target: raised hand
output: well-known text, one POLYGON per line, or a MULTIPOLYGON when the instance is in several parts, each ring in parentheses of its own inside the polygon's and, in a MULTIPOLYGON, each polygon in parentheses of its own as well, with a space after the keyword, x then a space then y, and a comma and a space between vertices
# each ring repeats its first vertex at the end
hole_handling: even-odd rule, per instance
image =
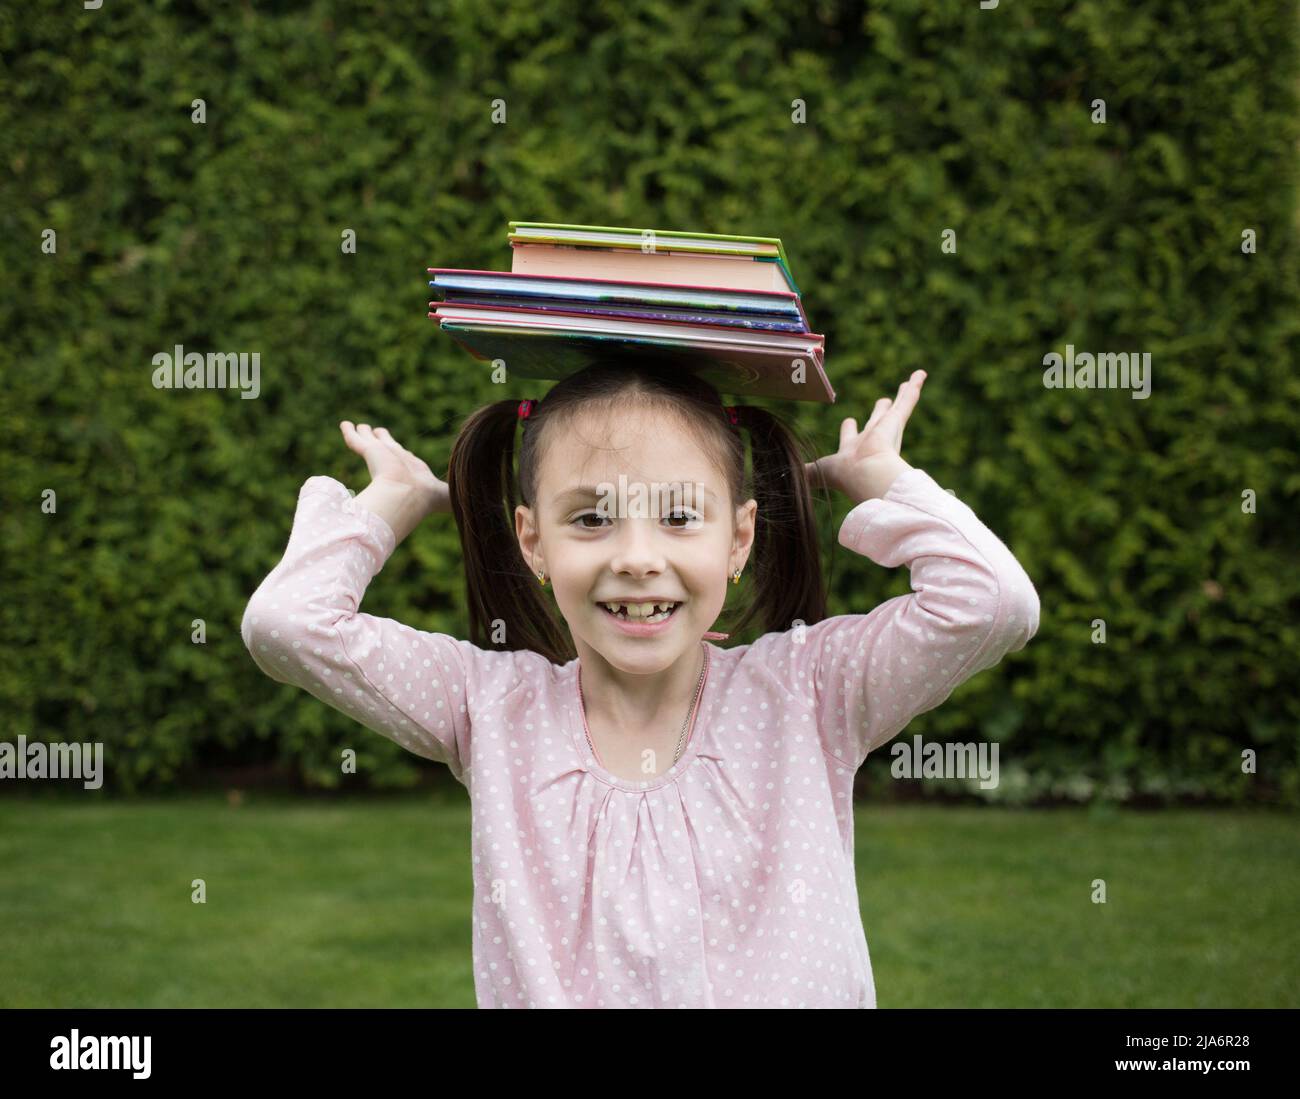
POLYGON ((903 429, 919 399, 926 372, 918 369, 900 386, 895 399, 879 398, 861 432, 857 431, 855 418, 847 418, 842 422, 839 448, 836 453, 804 465, 812 488, 825 487, 841 491, 858 501, 881 496, 899 473, 911 468, 900 456, 903 429))
POLYGON ((424 461, 401 446, 384 427, 371 428, 369 424, 362 423, 354 426, 351 421, 342 421, 340 426, 346 445, 365 460, 372 480, 381 480, 408 487, 431 501, 430 511, 450 511, 450 499, 447 485, 435 475, 424 461))

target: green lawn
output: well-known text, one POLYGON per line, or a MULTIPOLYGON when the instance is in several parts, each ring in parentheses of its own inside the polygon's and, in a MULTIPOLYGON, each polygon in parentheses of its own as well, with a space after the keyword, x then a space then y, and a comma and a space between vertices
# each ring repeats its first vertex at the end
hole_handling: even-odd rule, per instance
MULTIPOLYGON (((252 794, 236 809, 217 796, 110 805, 6 796, 0 806, 0 1007, 475 1006, 470 951, 469 808, 463 793, 427 795, 312 803, 252 794), (206 881, 206 904, 191 903, 191 880, 206 881)), ((1225 811, 1129 813, 874 807, 858 807, 857 858, 860 895, 880 1006, 1300 1007, 1300 856, 1295 815, 1225 811), (1106 882, 1107 904, 1092 903, 1092 881, 1106 882)))

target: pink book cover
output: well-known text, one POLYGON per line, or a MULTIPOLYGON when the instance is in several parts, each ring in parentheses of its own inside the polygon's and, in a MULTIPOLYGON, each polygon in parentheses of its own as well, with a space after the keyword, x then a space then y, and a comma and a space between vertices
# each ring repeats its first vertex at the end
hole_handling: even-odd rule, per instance
POLYGON ((534 274, 549 268, 559 274, 585 275, 597 271, 604 273, 633 272, 640 274, 648 267, 663 268, 668 278, 697 279, 695 285, 713 286, 721 289, 787 291, 795 291, 779 263, 764 258, 735 256, 706 256, 692 252, 675 253, 660 251, 648 254, 627 250, 616 250, 512 241, 512 273, 534 274))

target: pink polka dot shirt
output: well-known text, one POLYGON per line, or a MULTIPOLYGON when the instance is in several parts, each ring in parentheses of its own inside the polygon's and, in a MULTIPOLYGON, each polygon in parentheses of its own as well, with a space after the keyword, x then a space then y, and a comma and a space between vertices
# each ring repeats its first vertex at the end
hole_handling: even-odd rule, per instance
POLYGON ((859 503, 843 520, 838 542, 886 567, 909 565, 913 592, 884 602, 868 613, 840 615, 726 649, 705 641, 708 671, 682 755, 667 772, 640 782, 604 770, 587 745, 577 685, 578 660, 557 666, 535 652, 485 650, 447 635, 423 631, 358 610, 367 586, 396 547, 394 531, 331 477, 313 476, 302 485, 286 554, 249 600, 240 630, 254 661, 273 679, 297 686, 414 753, 445 764, 470 795, 473 875, 472 955, 479 1007, 850 1007, 875 1007, 875 988, 854 873, 853 778, 868 754, 894 738, 915 716, 939 705, 960 683, 1024 646, 1038 628, 1039 604, 1033 584, 1009 550, 966 506, 914 467, 899 475, 884 497, 859 503))

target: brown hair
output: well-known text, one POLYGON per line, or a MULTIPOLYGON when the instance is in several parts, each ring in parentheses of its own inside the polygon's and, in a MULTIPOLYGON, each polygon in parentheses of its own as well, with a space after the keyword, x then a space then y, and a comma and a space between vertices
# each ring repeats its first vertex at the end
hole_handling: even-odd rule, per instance
POLYGON ((800 443, 793 432, 772 414, 755 406, 736 405, 737 426, 733 428, 716 389, 691 370, 629 359, 597 362, 557 383, 521 422, 518 400, 506 399, 481 407, 467 418, 451 450, 447 480, 461 541, 466 574, 471 643, 481 647, 532 650, 561 665, 577 656, 563 619, 556 615, 522 556, 515 531, 514 510, 519 503, 534 508, 545 439, 583 412, 610 413, 645 407, 675 415, 723 471, 735 508, 752 496, 758 505, 751 559, 754 596, 730 632, 734 635, 759 618, 765 632, 789 630, 797 619, 809 626, 827 617, 812 494, 807 483, 800 443), (752 460, 751 491, 746 491, 744 443, 738 427, 748 431, 752 460), (505 623, 505 644, 495 646, 489 637, 495 621, 505 623), (513 470, 516 432, 523 423, 517 478, 513 470))

